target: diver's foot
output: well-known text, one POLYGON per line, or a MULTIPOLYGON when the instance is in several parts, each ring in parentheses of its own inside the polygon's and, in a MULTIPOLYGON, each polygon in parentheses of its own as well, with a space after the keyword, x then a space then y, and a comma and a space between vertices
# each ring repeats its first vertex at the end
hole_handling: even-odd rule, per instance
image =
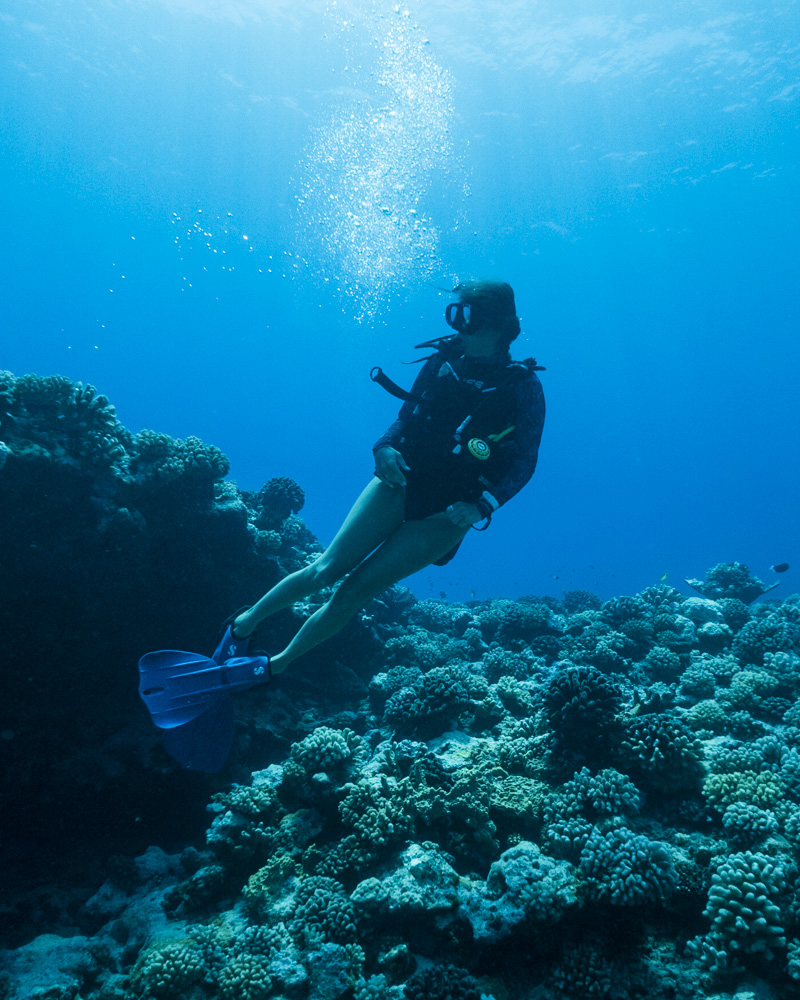
POLYGON ((251 630, 245 634, 246 627, 236 630, 236 622, 240 619, 245 618, 248 609, 242 608, 228 619, 225 623, 226 627, 221 639, 212 655, 214 662, 221 664, 230 659, 249 656, 250 635, 251 630))

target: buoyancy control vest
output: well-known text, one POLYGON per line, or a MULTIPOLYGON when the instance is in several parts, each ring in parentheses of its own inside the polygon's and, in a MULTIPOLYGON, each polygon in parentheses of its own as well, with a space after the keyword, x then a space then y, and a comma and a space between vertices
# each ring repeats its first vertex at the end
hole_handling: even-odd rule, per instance
POLYGON ((419 396, 402 390, 378 369, 373 369, 370 377, 388 391, 406 401, 406 416, 400 450, 418 477, 433 477, 448 491, 463 499, 474 499, 501 479, 513 461, 517 418, 517 383, 529 377, 531 372, 543 370, 534 359, 493 363, 481 358, 469 358, 454 351, 452 345, 445 342, 436 353, 423 360, 439 363, 435 379, 428 382, 419 396))

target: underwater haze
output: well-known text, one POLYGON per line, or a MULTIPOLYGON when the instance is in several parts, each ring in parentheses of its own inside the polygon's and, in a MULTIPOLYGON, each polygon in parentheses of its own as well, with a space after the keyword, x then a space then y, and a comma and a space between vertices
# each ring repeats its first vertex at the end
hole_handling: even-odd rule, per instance
POLYGON ((410 582, 415 594, 460 600, 587 589, 603 598, 698 576, 715 563, 739 560, 789 594, 798 553, 800 307, 797 298, 800 132, 800 9, 796 1, 697 0, 693 3, 434 0, 418 3, 275 0, 6 0, 0 13, 3 243, 0 368, 89 382, 111 399, 124 426, 200 438, 224 451, 240 489, 255 490, 273 476, 291 476, 307 494, 303 518, 326 543, 373 472, 371 445, 395 417, 398 404, 368 380, 374 364, 408 387, 415 344, 443 334, 447 289, 467 277, 496 276, 513 284, 524 331, 513 352, 541 363, 548 413, 536 477, 483 534, 472 534, 452 565, 424 571, 410 582), (784 562, 791 570, 776 578, 769 567, 784 562))

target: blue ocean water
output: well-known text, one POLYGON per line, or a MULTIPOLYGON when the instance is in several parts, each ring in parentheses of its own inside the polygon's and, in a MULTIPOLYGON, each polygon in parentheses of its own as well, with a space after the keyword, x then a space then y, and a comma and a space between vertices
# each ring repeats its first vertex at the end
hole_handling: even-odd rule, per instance
POLYGON ((3 246, 0 367, 16 373, 65 374, 109 395, 126 427, 200 436, 230 456, 232 478, 248 490, 279 474, 296 478, 307 494, 303 517, 323 542, 329 540, 372 471, 371 444, 394 417, 397 405, 367 378, 373 364, 410 385, 413 344, 445 332, 443 289, 466 277, 497 276, 514 285, 524 333, 515 350, 542 363, 548 415, 536 478, 448 567, 425 571, 409 582, 418 595, 463 599, 588 589, 605 598, 702 573, 717 562, 738 560, 772 583, 771 564, 789 562, 778 596, 790 594, 798 552, 798 305, 799 17, 798 3, 694 2, 690 4, 543 2, 283 2, 279 0, 7 1, 0 16, 3 246))

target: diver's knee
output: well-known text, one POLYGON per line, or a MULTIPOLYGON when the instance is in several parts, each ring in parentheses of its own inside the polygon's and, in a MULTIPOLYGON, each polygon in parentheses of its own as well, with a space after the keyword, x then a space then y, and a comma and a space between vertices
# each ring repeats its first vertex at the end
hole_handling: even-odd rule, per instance
POLYGON ((342 577, 343 573, 335 563, 330 560, 326 560, 324 554, 307 567, 307 573, 315 591, 332 586, 342 577))
POLYGON ((357 572, 343 578, 334 594, 332 599, 337 605, 342 607, 347 606, 352 614, 365 606, 374 595, 372 588, 361 579, 359 573, 357 572))

